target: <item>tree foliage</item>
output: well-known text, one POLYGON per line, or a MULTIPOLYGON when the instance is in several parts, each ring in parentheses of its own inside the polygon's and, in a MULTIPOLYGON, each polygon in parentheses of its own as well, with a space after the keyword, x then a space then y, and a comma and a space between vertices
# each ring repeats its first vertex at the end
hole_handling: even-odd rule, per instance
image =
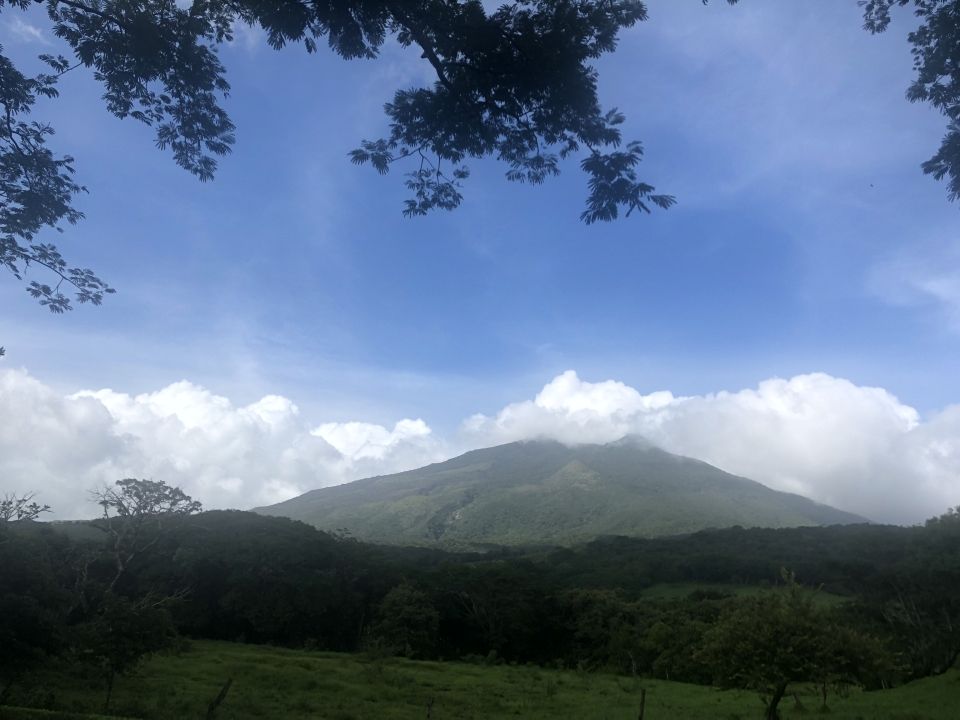
MULTIPOLYGON (((490 11, 481 0, 398 2, 394 0, 333 1, 197 0, 188 4, 171 0, 0 0, 0 9, 12 12, 43 4, 55 35, 69 46, 75 58, 40 56, 51 70, 30 78, 0 52, 0 264, 22 281, 32 265, 53 273, 54 284, 29 279, 27 290, 54 313, 72 308, 66 289, 71 285, 75 301, 98 304, 113 290, 89 269, 70 265, 42 233, 82 219, 73 201, 84 189, 75 179, 73 159, 47 147, 54 128, 32 117, 38 97, 56 98, 58 77, 82 67, 103 84, 106 108, 119 118, 132 118, 153 128, 158 148, 169 151, 178 165, 202 180, 210 180, 235 141, 234 126, 222 105, 230 87, 218 51, 240 23, 261 28, 274 49, 297 43, 313 54, 323 44, 344 58, 377 58, 388 39, 417 51, 436 77, 430 85, 398 89, 385 107, 390 130, 382 139, 365 139, 349 154, 354 163, 371 165, 382 175, 401 162, 407 165, 404 182, 410 193, 402 212, 409 217, 459 206, 471 159, 492 157, 504 163, 508 181, 538 184, 559 173, 564 159, 577 154, 588 179, 587 205, 579 217, 588 224, 673 205, 674 197, 659 192, 636 173, 644 151, 637 140, 624 143, 621 130, 625 117, 615 108, 603 108, 598 98, 596 60, 616 49, 619 32, 647 19, 645 4, 638 0, 515 0, 490 11)), ((866 30, 876 33, 887 29, 894 6, 912 6, 922 25, 910 34, 917 77, 906 94, 911 101, 928 101, 948 118, 947 132, 937 153, 922 165, 925 172, 947 182, 951 199, 960 198, 960 65, 956 61, 960 38, 960 0, 862 0, 866 30)))
POLYGON ((83 661, 94 666, 100 671, 106 687, 105 709, 108 709, 116 677, 130 674, 144 658, 169 646, 175 636, 175 629, 162 599, 148 597, 136 601, 109 593, 104 599, 95 615, 77 628, 79 658, 83 661))
POLYGON ((941 528, 945 530, 960 530, 960 506, 950 508, 941 515, 928 519, 925 523, 926 527, 941 528))
POLYGON ((779 718, 778 706, 791 682, 852 682, 857 680, 866 663, 882 663, 882 651, 867 638, 834 623, 827 612, 815 606, 812 594, 804 593, 791 574, 784 573, 787 583, 786 592, 771 592, 736 604, 706 633, 700 656, 713 671, 716 681, 725 686, 756 689, 764 696, 767 720, 779 718))
POLYGON ((32 78, 23 76, 3 54, 0 46, 0 264, 21 281, 31 265, 41 266, 58 278, 54 287, 32 279, 27 286, 28 292, 56 314, 71 309, 70 299, 61 290, 64 283, 73 287, 77 302, 100 304, 105 294, 115 292, 88 269, 69 266, 54 245, 40 241, 39 234, 45 226, 61 231, 61 223, 76 224, 84 215, 72 205, 75 196, 85 189, 74 181, 73 157, 67 156, 58 157, 47 147, 47 140, 55 132, 50 125, 29 119, 37 97, 57 97, 56 81, 61 75, 69 70, 69 64, 63 57, 41 56, 52 71, 32 78))
POLYGON ((63 572, 65 560, 71 555, 70 541, 47 533, 33 533, 34 526, 18 525, 5 528, 6 523, 0 523, 0 663, 0 705, 4 705, 4 697, 14 683, 46 657, 61 650, 64 644, 64 622, 69 599, 68 584, 71 578, 63 572))
POLYGON ((439 636, 439 614, 426 594, 409 582, 403 582, 390 590, 379 605, 376 619, 369 631, 370 639, 396 654, 412 658, 432 658, 436 654, 439 636))
POLYGON ((621 147, 622 113, 600 107, 594 60, 616 48, 618 32, 647 18, 644 4, 636 0, 516 0, 488 13, 480 0, 398 2, 391 0, 332 1, 196 0, 188 5, 172 0, 0 0, 10 12, 44 4, 55 35, 71 47, 75 61, 43 55, 51 71, 30 79, 0 53, 0 175, 0 263, 21 280, 32 264, 47 268, 58 279, 54 286, 31 280, 27 289, 54 313, 72 308, 61 286, 72 284, 77 301, 98 304, 112 289, 87 269, 70 267, 53 244, 39 240, 40 231, 82 219, 72 200, 85 189, 74 180, 73 158, 57 155, 46 146, 54 128, 31 118, 36 97, 57 97, 56 79, 75 68, 86 68, 103 85, 106 108, 119 118, 133 118, 153 128, 158 148, 170 151, 177 164, 203 181, 213 178, 219 157, 228 153, 234 142, 234 125, 221 105, 230 88, 217 50, 241 23, 263 29, 272 48, 299 43, 312 54, 324 43, 343 58, 376 58, 388 38, 417 50, 436 75, 432 86, 399 89, 385 107, 391 130, 385 138, 363 141, 350 155, 354 163, 369 163, 382 174, 403 160, 410 164, 404 182, 411 192, 402 212, 410 216, 459 206, 470 158, 494 157, 507 165, 507 180, 537 184, 559 173, 561 160, 576 152, 586 153, 580 165, 590 178, 587 206, 580 218, 589 223, 674 204, 672 196, 657 193, 635 173, 643 151, 636 141, 621 147))
POLYGON ((912 6, 915 15, 920 21, 919 27, 908 34, 916 77, 905 93, 910 102, 927 102, 947 117, 947 129, 937 152, 922 165, 923 171, 938 180, 948 178, 948 192, 951 200, 960 200, 960 61, 960 0, 861 0, 860 4, 864 7, 864 28, 871 33, 879 33, 886 30, 891 21, 891 9, 896 6, 912 6))
POLYGON ((603 111, 597 96, 597 73, 590 62, 615 49, 619 31, 647 18, 643 2, 509 2, 488 15, 481 2, 384 3, 390 14, 384 24, 403 46, 416 45, 438 77, 432 88, 400 89, 386 106, 391 132, 386 138, 364 142, 351 155, 354 162, 371 164, 384 174, 394 162, 413 156, 419 165, 407 177, 407 186, 414 192, 403 213, 420 216, 435 208, 452 209, 461 202, 460 185, 467 175, 464 159, 492 156, 507 164, 507 180, 537 184, 560 173, 560 161, 583 148, 588 153, 580 165, 590 178, 587 208, 580 216, 586 223, 617 218, 619 212, 650 211, 651 206, 670 207, 673 197, 655 194, 652 186, 639 181, 634 170, 642 155, 641 144, 633 142, 620 149, 623 115, 614 109, 603 111))

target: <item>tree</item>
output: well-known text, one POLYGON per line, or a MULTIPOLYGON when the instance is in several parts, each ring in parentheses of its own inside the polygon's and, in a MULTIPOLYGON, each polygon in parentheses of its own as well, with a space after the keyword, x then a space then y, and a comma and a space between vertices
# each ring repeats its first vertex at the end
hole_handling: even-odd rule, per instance
POLYGON ((930 528, 948 530, 960 530, 960 506, 948 508, 946 512, 941 515, 929 519, 925 521, 925 527, 930 528))
POLYGON ((166 599, 145 598, 135 601, 108 593, 97 613, 92 619, 77 629, 79 640, 79 649, 82 659, 96 666, 102 673, 106 688, 105 711, 108 710, 116 677, 128 674, 136 668, 144 657, 168 647, 172 642, 176 634, 171 618, 164 605, 166 599))
POLYGON ((47 505, 41 505, 34 501, 35 493, 29 493, 19 496, 15 494, 9 493, 0 498, 0 524, 12 521, 35 520, 43 513, 50 512, 51 508, 47 505))
POLYGON ((426 594, 408 582, 403 582, 390 590, 379 605, 377 619, 370 630, 370 636, 394 653, 412 658, 429 658, 434 656, 437 648, 440 616, 426 594))
POLYGON ((880 651, 869 639, 832 623, 826 612, 817 608, 811 595, 798 585, 791 574, 783 573, 788 586, 782 591, 774 591, 738 602, 706 633, 698 656, 713 672, 716 681, 723 686, 758 690, 765 701, 765 718, 775 720, 779 717, 778 706, 791 682, 810 681, 824 684, 830 681, 855 681, 864 665, 880 651))
MULTIPOLYGON (((26 289, 53 312, 72 309, 63 286, 72 286, 76 301, 98 304, 114 290, 88 269, 70 266, 53 243, 41 241, 40 232, 82 219, 72 201, 84 188, 75 181, 72 157, 56 154, 46 145, 54 130, 49 124, 31 119, 37 97, 57 97, 56 80, 77 68, 89 69, 104 86, 107 109, 120 118, 131 117, 156 129, 156 145, 171 152, 176 163, 202 180, 209 180, 234 142, 234 125, 220 103, 230 89, 217 51, 240 23, 263 28, 272 48, 299 43, 311 54, 324 42, 343 58, 376 58, 388 37, 417 50, 437 78, 430 87, 399 88, 385 108, 391 126, 387 137, 362 141, 349 157, 385 175, 396 163, 408 163, 404 183, 411 193, 402 212, 409 217, 459 206, 469 158, 495 157, 507 165, 507 180, 539 184, 559 173, 562 160, 579 153, 590 191, 581 218, 587 224, 675 203, 636 175, 644 150, 637 141, 622 143, 623 114, 599 105, 595 60, 616 48, 619 32, 648 18, 641 0, 513 0, 488 13, 481 0, 357 0, 348 3, 331 0, 196 0, 187 6, 176 0, 0 0, 0 9, 21 10, 44 4, 55 35, 68 44, 75 58, 40 56, 51 70, 29 78, 0 53, 0 264, 22 281, 30 265, 46 268, 56 280, 53 285, 31 279, 26 289)), ((906 94, 911 101, 927 101, 948 117, 948 128, 939 150, 922 168, 939 180, 949 175, 950 199, 960 198, 960 66, 955 59, 960 40, 960 0, 862 0, 866 30, 875 33, 886 30, 894 6, 912 5, 922 25, 910 35, 918 77, 906 94)))
MULTIPOLYGON (((937 152, 921 165, 923 172, 939 180, 949 177, 947 194, 952 202, 960 199, 960 63, 957 59, 960 52, 960 0, 858 0, 858 4, 864 9, 864 29, 873 34, 885 32, 891 22, 893 7, 913 6, 914 15, 921 20, 919 28, 907 34, 912 47, 913 62, 916 78, 905 93, 910 102, 927 102, 947 117, 947 130, 937 152)), ((740 0, 727 0, 732 5, 740 0)))
POLYGON ((61 290, 63 283, 73 286, 78 302, 100 304, 104 295, 115 292, 88 269, 69 267, 54 245, 40 242, 38 234, 45 226, 61 230, 60 223, 74 224, 84 216, 72 206, 73 197, 85 190, 73 180, 73 159, 69 156, 57 157, 46 145, 47 138, 53 134, 52 126, 28 119, 38 96, 52 98, 57 96, 56 80, 71 68, 65 59, 45 55, 41 57, 53 71, 29 78, 20 73, 6 57, 0 56, 0 200, 0 263, 20 281, 31 264, 39 265, 52 272, 57 279, 55 287, 33 280, 27 286, 28 292, 53 312, 61 313, 70 308, 70 301, 61 290))
MULTIPOLYGON (((62 536, 55 535, 46 528, 37 528, 27 532, 6 532, 0 544, 0 705, 5 704, 12 686, 29 670, 62 647, 64 618, 69 604, 69 594, 62 585, 64 567, 71 553, 70 542, 62 536)), ((6 523, 0 522, 0 530, 6 523)))
POLYGON ((927 101, 948 118, 947 131, 937 152, 922 165, 923 171, 939 181, 949 175, 948 192, 951 200, 960 200, 960 64, 957 59, 960 48, 960 0, 869 0, 861 3, 865 8, 865 29, 872 33, 883 32, 890 23, 892 6, 913 5, 915 15, 921 19, 921 26, 909 34, 917 77, 908 89, 906 95, 911 102, 927 101))
POLYGON ((76 630, 77 644, 82 658, 101 669, 106 685, 105 708, 109 708, 115 678, 133 671, 143 657, 169 645, 176 633, 167 605, 184 596, 184 592, 166 595, 149 592, 127 597, 117 593, 116 586, 135 561, 157 545, 177 519, 200 511, 202 506, 179 489, 160 481, 127 478, 116 482, 114 488, 105 487, 93 493, 95 500, 103 509, 102 517, 93 523, 109 537, 106 552, 114 567, 112 578, 101 593, 101 586, 94 585, 96 602, 87 604, 85 595, 91 583, 86 566, 76 580, 86 617, 76 630))
POLYGON ((104 487, 94 493, 96 501, 103 509, 103 514, 96 526, 108 534, 115 572, 107 591, 112 591, 133 560, 145 553, 160 541, 167 526, 172 520, 201 511, 201 504, 188 496, 179 488, 168 486, 165 482, 128 478, 116 482, 116 488, 104 487))
POLYGON ((0 0, 11 11, 44 3, 55 34, 69 45, 76 59, 41 55, 51 71, 30 78, 0 53, 0 262, 20 280, 31 265, 43 266, 57 278, 54 286, 32 280, 26 289, 55 313, 72 308, 61 287, 72 284, 77 301, 98 304, 113 290, 88 269, 69 266, 54 245, 40 240, 40 231, 83 218, 71 201, 85 189, 75 181, 73 160, 46 147, 54 129, 49 124, 29 120, 37 97, 57 97, 56 80, 77 68, 89 69, 104 86, 107 109, 120 118, 131 117, 156 129, 156 145, 170 150, 176 163, 203 181, 214 177, 218 157, 227 154, 234 142, 234 126, 220 104, 230 88, 217 51, 240 23, 263 28, 273 49, 300 42, 310 54, 324 41, 343 58, 375 58, 388 37, 419 51, 437 77, 432 86, 398 90, 385 106, 391 129, 386 138, 364 141, 350 155, 354 163, 369 163, 382 174, 401 161, 410 163, 404 184, 412 191, 403 211, 408 216, 459 206, 469 158, 495 157, 507 164, 507 180, 537 184, 559 173, 561 160, 582 151, 581 166, 589 178, 589 195, 581 218, 588 223, 673 204, 674 199, 639 179, 635 170, 643 154, 639 142, 621 143, 622 113, 601 108, 597 94, 597 73, 591 62, 616 48, 618 32, 647 18, 644 4, 636 0, 515 0, 488 14, 480 0, 397 2, 393 0, 322 1, 196 0, 188 6, 174 0, 0 0))
POLYGON ((949 508, 942 515, 928 519, 918 534, 909 559, 899 564, 887 579, 885 592, 874 593, 870 602, 880 609, 880 615, 894 638, 908 676, 919 677, 943 673, 954 667, 960 657, 960 508, 949 508))

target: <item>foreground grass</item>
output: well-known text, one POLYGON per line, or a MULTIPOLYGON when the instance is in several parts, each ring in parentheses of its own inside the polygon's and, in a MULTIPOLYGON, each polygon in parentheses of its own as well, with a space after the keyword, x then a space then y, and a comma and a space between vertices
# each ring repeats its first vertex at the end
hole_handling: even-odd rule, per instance
MULTIPOLYGON (((376 660, 361 656, 309 652, 227 643, 197 642, 184 654, 153 657, 135 676, 117 680, 110 712, 123 716, 161 720, 172 718, 204 718, 209 704, 229 677, 234 682, 216 715, 217 719, 246 718, 328 718, 332 720, 423 720, 431 703, 433 720, 502 718, 634 720, 638 716, 641 686, 647 690, 645 720, 746 720, 762 715, 757 694, 713 689, 671 682, 515 666, 486 667, 457 663, 414 662, 400 659, 376 660)), ((960 671, 955 670, 941 677, 926 679, 898 689, 874 693, 852 693, 848 698, 831 697, 828 717, 840 720, 956 720, 960 715, 960 671)), ((41 706, 61 713, 39 713, 0 707, 0 718, 35 720, 70 717, 64 713, 95 713, 101 711, 105 693, 94 679, 52 669, 12 694, 11 704, 41 706)), ((800 693, 801 709, 792 696, 782 703, 784 720, 818 715, 818 698, 800 693)))

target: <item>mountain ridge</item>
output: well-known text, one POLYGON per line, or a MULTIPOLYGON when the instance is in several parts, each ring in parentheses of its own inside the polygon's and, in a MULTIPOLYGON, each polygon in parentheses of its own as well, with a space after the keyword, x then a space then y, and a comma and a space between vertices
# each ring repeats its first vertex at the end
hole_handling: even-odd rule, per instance
POLYGON ((649 537, 688 533, 711 527, 788 527, 866 522, 865 518, 792 494, 773 490, 755 481, 736 476, 696 459, 671 454, 642 440, 631 438, 604 445, 568 445, 546 440, 523 441, 474 450, 451 459, 404 472, 366 478, 341 485, 313 490, 290 500, 254 511, 302 520, 325 530, 346 532, 361 540, 383 543, 472 548, 496 545, 571 545, 605 535, 649 537))

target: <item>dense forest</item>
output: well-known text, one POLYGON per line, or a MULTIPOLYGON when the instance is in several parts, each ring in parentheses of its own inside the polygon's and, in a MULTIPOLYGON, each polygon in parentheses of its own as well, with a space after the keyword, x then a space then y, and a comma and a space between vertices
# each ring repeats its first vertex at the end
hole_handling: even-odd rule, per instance
POLYGON ((430 549, 375 546, 328 534, 300 522, 236 511, 203 511, 176 489, 145 481, 127 481, 101 500, 105 517, 91 522, 51 523, 8 517, 0 526, 0 670, 3 698, 30 682, 32 668, 54 661, 85 669, 102 683, 108 699, 115 678, 131 671, 144 656, 192 638, 483 663, 519 662, 755 689, 765 695, 770 718, 790 681, 816 682, 827 692, 850 683, 877 690, 948 670, 960 656, 960 514, 953 510, 918 527, 863 525, 768 530, 733 528, 655 540, 610 537, 572 548, 511 549, 480 554, 452 554, 430 549), (666 584, 680 589, 668 596, 649 592, 666 584))

